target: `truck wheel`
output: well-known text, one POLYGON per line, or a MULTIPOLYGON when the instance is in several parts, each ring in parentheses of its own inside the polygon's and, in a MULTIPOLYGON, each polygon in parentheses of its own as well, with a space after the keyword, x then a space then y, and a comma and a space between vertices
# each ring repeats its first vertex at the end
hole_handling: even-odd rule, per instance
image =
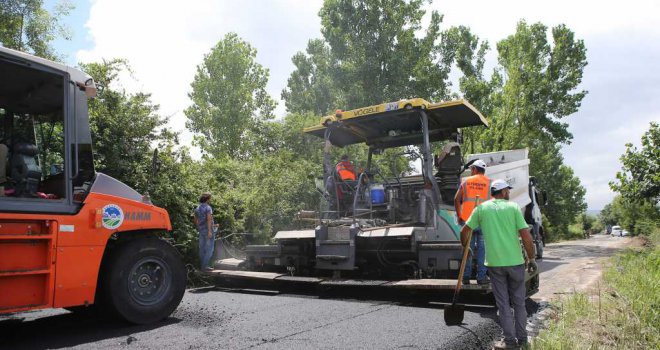
POLYGON ((168 317, 178 306, 185 292, 186 276, 185 266, 177 252, 171 245, 161 239, 150 237, 130 241, 118 247, 109 260, 103 283, 105 304, 110 310, 131 323, 142 324, 152 323, 168 317))

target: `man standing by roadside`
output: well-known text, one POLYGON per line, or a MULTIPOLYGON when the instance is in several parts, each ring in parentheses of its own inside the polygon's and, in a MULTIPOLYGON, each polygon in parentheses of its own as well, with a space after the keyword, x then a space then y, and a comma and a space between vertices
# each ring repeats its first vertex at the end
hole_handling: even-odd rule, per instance
POLYGON ((525 285, 525 265, 531 272, 535 272, 538 268, 534 259, 535 255, 533 243, 528 227, 517 204, 508 200, 511 187, 506 181, 497 179, 491 183, 491 192, 493 199, 480 205, 474 210, 461 231, 461 239, 463 246, 467 249, 467 236, 473 229, 482 228, 486 249, 486 255, 485 264, 488 268, 499 314, 499 319, 503 332, 503 339, 495 343, 495 349, 514 349, 527 343, 526 319, 527 315, 525 307, 526 290, 525 285), (518 237, 522 238, 527 258, 523 257, 518 237), (514 309, 514 319, 511 314, 510 301, 514 309))
MULTIPOLYGON (((477 204, 477 197, 482 201, 490 200, 490 188, 491 180, 485 175, 486 165, 482 160, 477 159, 470 165, 471 175, 463 180, 454 198, 454 205, 458 220, 460 226, 464 225, 472 213, 477 204)), ((477 283, 481 285, 489 284, 489 280, 486 274, 487 270, 484 264, 485 254, 484 240, 480 229, 475 229, 473 233, 470 245, 472 252, 476 254, 477 262, 477 283)), ((472 273, 472 253, 468 257, 468 262, 465 268, 462 284, 469 284, 472 273)))
POLYGON ((213 254, 215 241, 214 240, 214 222, 212 214, 212 209, 209 203, 211 197, 211 193, 205 193, 201 195, 199 200, 200 204, 195 210, 195 221, 196 227, 199 233, 199 245, 200 267, 202 271, 207 271, 213 269, 208 265, 213 254))

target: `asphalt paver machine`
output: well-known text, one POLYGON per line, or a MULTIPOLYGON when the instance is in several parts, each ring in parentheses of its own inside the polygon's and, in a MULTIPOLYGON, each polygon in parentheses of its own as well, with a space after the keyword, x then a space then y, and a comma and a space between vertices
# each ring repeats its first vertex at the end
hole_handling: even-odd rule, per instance
MULTIPOLYGON (((459 237, 460 227, 456 224, 453 200, 466 165, 461 150, 461 128, 486 127, 488 122, 475 107, 465 100, 435 103, 416 98, 340 112, 321 118, 319 125, 307 128, 303 132, 324 139, 324 175, 316 184, 323 197, 324 207, 316 213, 318 224, 314 229, 277 232, 273 239, 275 244, 246 246, 246 259, 225 259, 217 262, 214 274, 222 280, 244 279, 325 285, 377 285, 384 288, 423 289, 453 289, 460 265, 462 250, 459 237), (358 173, 355 180, 344 181, 337 175, 332 157, 332 147, 344 147, 355 144, 364 144, 369 147, 366 167, 358 173), (396 174, 384 175, 374 163, 384 150, 401 146, 421 161, 421 174, 408 176, 396 174), (441 151, 433 155, 433 146, 441 151)), ((533 294, 538 288, 538 275, 527 275, 528 294, 533 294)), ((490 287, 473 284, 464 288, 488 291, 490 287)))

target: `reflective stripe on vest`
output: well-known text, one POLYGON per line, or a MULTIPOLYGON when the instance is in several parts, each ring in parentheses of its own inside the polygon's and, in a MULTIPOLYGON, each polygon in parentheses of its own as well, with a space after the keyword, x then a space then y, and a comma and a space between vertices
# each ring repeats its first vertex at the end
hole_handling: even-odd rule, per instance
POLYGON ((467 221, 475 207, 478 197, 481 202, 491 199, 490 188, 492 181, 484 175, 475 175, 466 178, 461 186, 463 189, 463 196, 461 206, 461 211, 460 216, 463 221, 467 221))
POLYGON ((349 162, 347 162, 341 161, 343 162, 339 162, 336 166, 336 171, 338 174, 341 180, 350 180, 354 181, 356 180, 356 176, 353 165, 349 162))

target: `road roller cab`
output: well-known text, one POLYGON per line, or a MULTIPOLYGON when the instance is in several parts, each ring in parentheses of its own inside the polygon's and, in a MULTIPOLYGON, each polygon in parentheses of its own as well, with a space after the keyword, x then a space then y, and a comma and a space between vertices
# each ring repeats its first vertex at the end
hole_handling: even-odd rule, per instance
POLYGON ((185 289, 185 269, 180 257, 173 247, 159 237, 159 233, 172 230, 168 212, 152 204, 149 199, 116 179, 94 171, 91 136, 87 101, 97 94, 97 86, 92 78, 79 70, 0 46, 0 194, 0 314, 43 308, 75 308, 101 304, 108 310, 134 323, 148 323, 167 317, 178 305, 185 289))

